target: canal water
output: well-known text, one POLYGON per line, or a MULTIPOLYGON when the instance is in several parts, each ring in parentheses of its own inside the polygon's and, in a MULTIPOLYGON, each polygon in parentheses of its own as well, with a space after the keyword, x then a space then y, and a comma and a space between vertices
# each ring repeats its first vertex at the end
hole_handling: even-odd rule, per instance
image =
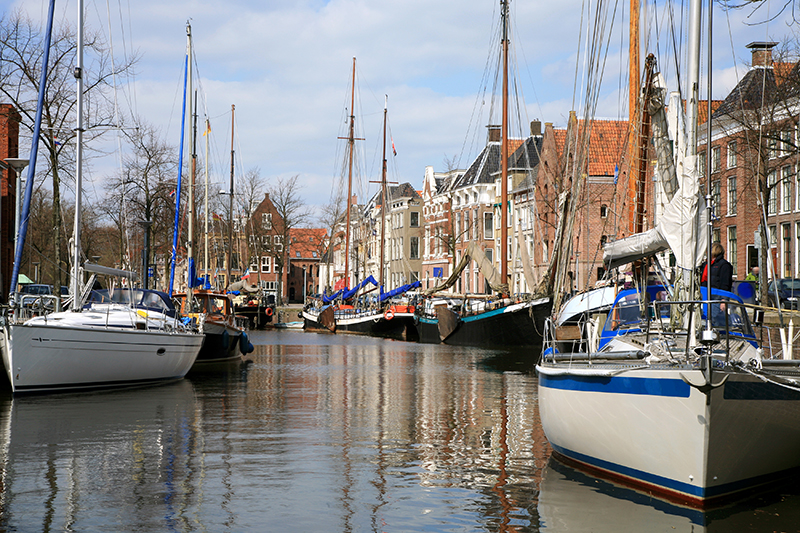
POLYGON ((206 532, 283 531, 312 532, 641 531, 800 531, 800 483, 791 483, 730 506, 704 513, 673 505, 581 473, 555 461, 539 424, 533 352, 511 353, 389 341, 360 337, 276 331, 251 334, 256 350, 242 363, 211 367, 173 384, 111 392, 11 398, 7 393, 0 397, 0 531, 206 532))

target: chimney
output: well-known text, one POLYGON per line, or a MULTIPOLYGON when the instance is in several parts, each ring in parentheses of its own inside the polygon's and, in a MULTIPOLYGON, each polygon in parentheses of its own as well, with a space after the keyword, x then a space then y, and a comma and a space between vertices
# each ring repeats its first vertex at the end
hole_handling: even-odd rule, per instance
POLYGON ((751 68, 763 67, 770 68, 773 66, 772 55, 771 49, 777 45, 777 42, 752 42, 746 46, 751 50, 752 57, 751 68))
POLYGON ((531 136, 540 136, 541 134, 541 123, 539 120, 535 120, 530 123, 530 126, 531 136))
POLYGON ((488 142, 501 142, 502 138, 501 135, 501 125, 487 125, 488 131, 488 142))

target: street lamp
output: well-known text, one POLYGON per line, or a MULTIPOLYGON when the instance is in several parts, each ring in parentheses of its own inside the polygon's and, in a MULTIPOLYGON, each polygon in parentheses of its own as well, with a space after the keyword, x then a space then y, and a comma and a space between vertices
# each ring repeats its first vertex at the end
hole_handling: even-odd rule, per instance
POLYGON ((149 229, 153 222, 149 220, 141 220, 136 222, 144 228, 144 245, 142 262, 143 268, 142 274, 143 282, 143 287, 146 291, 149 287, 149 278, 148 274, 150 246, 149 233, 150 235, 149 229))
POLYGON ((15 158, 7 158, 3 160, 12 168, 13 168, 16 173, 16 182, 15 193, 16 199, 15 228, 14 248, 16 253, 17 244, 19 233, 20 220, 21 202, 22 194, 21 196, 22 181, 21 174, 24 169, 29 163, 29 159, 15 158))

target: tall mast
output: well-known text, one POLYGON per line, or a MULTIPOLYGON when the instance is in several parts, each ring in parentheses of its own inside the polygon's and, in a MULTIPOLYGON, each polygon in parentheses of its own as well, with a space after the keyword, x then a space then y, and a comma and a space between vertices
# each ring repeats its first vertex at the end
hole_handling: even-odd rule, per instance
POLYGON ((502 123, 501 166, 501 230, 500 234, 501 276, 501 283, 508 284, 508 267, 507 263, 508 247, 508 148, 508 4, 510 0, 501 0, 503 23, 502 53, 503 57, 503 80, 502 123))
POLYGON ((77 98, 76 153, 75 211, 74 218, 74 242, 71 279, 71 292, 73 299, 71 310, 80 311, 82 307, 80 300, 80 255, 81 251, 80 236, 82 201, 82 189, 83 143, 84 121, 83 111, 84 101, 84 82, 83 78, 84 58, 84 0, 78 0, 78 34, 77 53, 75 75, 77 83, 77 98))
POLYGON ((231 109, 231 165, 230 169, 229 200, 228 235, 228 245, 226 249, 226 283, 230 286, 231 267, 231 263, 233 252, 233 234, 232 230, 233 222, 233 208, 234 186, 234 121, 235 105, 232 104, 231 109))
POLYGON ((387 121, 388 96, 385 96, 384 118, 383 131, 383 158, 382 169, 381 192, 382 197, 381 200, 381 227, 380 250, 380 266, 379 293, 382 293, 384 289, 384 260, 385 238, 386 214, 387 193, 386 189, 387 181, 386 139, 387 121))
POLYGON ((205 215, 204 224, 204 270, 206 274, 206 280, 208 280, 209 272, 209 224, 208 220, 209 204, 209 167, 208 152, 210 128, 210 121, 206 118, 206 129, 204 134, 205 138, 205 188, 204 211, 205 215))
POLYGON ((350 235, 351 201, 352 193, 352 173, 353 161, 354 143, 355 139, 354 134, 354 103, 355 81, 355 73, 356 59, 354 56, 353 61, 352 81, 351 94, 350 122, 348 142, 349 146, 349 160, 348 183, 348 194, 346 204, 346 227, 345 250, 345 286, 350 287, 349 257, 350 235))
POLYGON ((190 169, 190 179, 188 195, 188 227, 187 250, 188 263, 187 274, 187 308, 191 311, 192 305, 192 292, 195 276, 194 249, 194 215, 195 211, 194 198, 194 189, 196 173, 196 117, 194 110, 192 99, 192 44, 191 25, 187 22, 186 30, 187 34, 187 55, 188 59, 187 76, 188 116, 193 125, 189 139, 190 169))

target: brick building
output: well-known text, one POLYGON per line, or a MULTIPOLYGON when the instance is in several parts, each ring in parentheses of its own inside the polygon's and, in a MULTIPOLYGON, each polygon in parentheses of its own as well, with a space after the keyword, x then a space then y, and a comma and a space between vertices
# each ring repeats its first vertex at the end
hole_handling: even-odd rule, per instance
POLYGON ((17 110, 11 104, 0 104, 0 301, 5 301, 10 291, 9 285, 12 272, 14 255, 16 196, 16 182, 17 176, 15 170, 4 162, 8 158, 19 158, 19 125, 21 118, 17 110))
MULTIPOLYGON (((711 195, 714 208, 713 239, 723 245, 728 259, 733 266, 735 279, 743 279, 752 267, 762 265, 762 272, 767 272, 766 254, 759 255, 759 228, 765 217, 770 253, 777 277, 800 277, 800 183, 798 179, 797 123, 800 109, 796 99, 799 66, 794 63, 773 62, 772 49, 777 43, 755 42, 747 45, 752 55, 751 68, 712 113, 711 157, 711 195), (759 188, 759 180, 767 186, 759 188), (761 123, 760 130, 753 122, 761 123)), ((706 158, 706 126, 700 126, 699 162, 705 191, 706 158)), ((770 266, 770 277, 774 277, 770 266)))

